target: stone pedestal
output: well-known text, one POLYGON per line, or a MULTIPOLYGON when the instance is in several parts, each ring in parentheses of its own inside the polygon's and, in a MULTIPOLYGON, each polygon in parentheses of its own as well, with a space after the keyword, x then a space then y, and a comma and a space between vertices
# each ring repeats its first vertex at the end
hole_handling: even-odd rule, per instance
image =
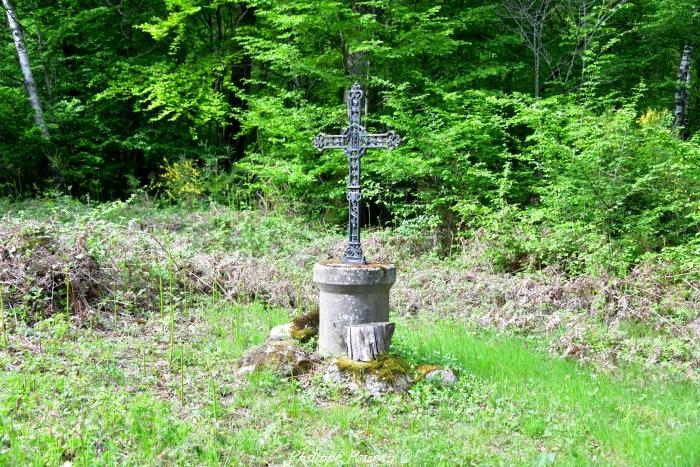
POLYGON ((319 353, 337 355, 346 355, 346 339, 348 326, 376 322, 387 322, 389 318, 389 291, 395 281, 396 273, 394 265, 374 263, 360 265, 329 261, 314 264, 314 281, 320 289, 319 310, 319 353))

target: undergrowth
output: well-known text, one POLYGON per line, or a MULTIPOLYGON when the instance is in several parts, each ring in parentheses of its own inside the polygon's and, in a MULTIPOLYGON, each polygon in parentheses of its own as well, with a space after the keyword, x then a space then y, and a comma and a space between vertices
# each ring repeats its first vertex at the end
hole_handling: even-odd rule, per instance
MULTIPOLYGON (((192 295, 206 294, 231 303, 259 302, 288 309, 292 318, 317 312, 317 291, 310 276, 313 262, 341 256, 345 241, 337 230, 277 213, 237 211, 213 205, 205 208, 157 207, 143 199, 88 206, 63 197, 12 203, 0 200, 0 266, 6 336, 58 313, 69 313, 71 321, 82 327, 105 330, 118 328, 127 316, 143 319, 153 313, 170 320, 192 295)), ((665 261, 642 263, 624 277, 607 274, 570 276, 554 268, 509 274, 496 272, 490 260, 488 238, 464 239, 448 258, 441 256, 432 238, 423 231, 400 229, 369 230, 363 243, 369 259, 397 263, 399 274, 391 296, 392 307, 399 315, 438 319, 459 319, 475 329, 482 328, 519 336, 537 336, 551 352, 611 370, 630 364, 640 365, 653 373, 677 379, 697 379, 700 372, 700 285, 691 270, 684 271, 682 261, 670 269, 665 261)), ((315 328, 299 322, 297 338, 309 339, 315 328)))

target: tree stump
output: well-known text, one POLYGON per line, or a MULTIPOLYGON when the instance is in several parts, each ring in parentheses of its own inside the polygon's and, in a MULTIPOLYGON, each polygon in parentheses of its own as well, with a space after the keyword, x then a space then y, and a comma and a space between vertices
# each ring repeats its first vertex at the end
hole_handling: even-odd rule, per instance
POLYGON ((347 336, 346 341, 348 358, 357 361, 370 361, 389 350, 391 344, 391 340, 395 329, 395 323, 384 322, 369 323, 349 326, 347 329, 347 336))

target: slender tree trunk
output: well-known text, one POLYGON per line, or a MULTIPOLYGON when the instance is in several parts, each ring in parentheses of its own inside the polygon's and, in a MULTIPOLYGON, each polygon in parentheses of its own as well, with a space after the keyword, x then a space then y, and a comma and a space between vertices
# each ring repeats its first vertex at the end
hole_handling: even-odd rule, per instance
MULTIPOLYGON (((44 79, 47 100, 46 104, 49 110, 52 108, 53 97, 52 88, 52 83, 48 68, 46 64, 46 61, 42 59, 40 62, 40 66, 42 70, 44 79)), ((43 56, 44 48, 44 44, 43 39, 40 33, 37 33, 37 38, 38 50, 39 54, 43 56)))
POLYGON ((541 60, 539 48, 538 46, 533 52, 534 58, 534 95, 535 99, 539 99, 540 87, 540 66, 541 60))
POLYGON ((541 76, 540 78, 542 61, 543 57, 548 65, 546 45, 543 44, 544 36, 544 30, 553 7, 553 0, 503 0, 502 4, 508 16, 515 24, 515 30, 523 39, 527 48, 533 53, 534 65, 534 97, 539 98, 541 90, 541 76))
POLYGON ((691 63, 693 48, 690 44, 686 44, 683 50, 677 76, 677 85, 674 104, 674 119, 673 128, 677 129, 685 126, 690 97, 691 63))
POLYGON ((9 27, 11 31, 15 45, 20 65, 24 78, 25 85, 29 98, 30 104, 34 112, 34 121, 44 137, 49 139, 49 132, 45 122, 44 115, 38 93, 36 83, 31 68, 28 53, 15 9, 9 0, 1 0, 6 13, 9 27))
MULTIPOLYGON (((51 110, 53 101, 52 81, 44 52, 45 43, 40 30, 37 30, 36 35, 37 51, 40 57, 40 61, 39 65, 42 71, 43 75, 47 100, 44 103, 47 108, 51 110)), ((37 6, 34 0, 29 0, 29 7, 33 10, 37 8, 37 6)))
MULTIPOLYGON (((224 141, 233 147, 232 159, 228 162, 234 162, 240 159, 244 156, 246 143, 246 137, 239 134, 241 129, 241 123, 238 117, 234 117, 224 129, 224 141)), ((243 53, 240 61, 231 65, 231 72, 230 77, 231 83, 237 90, 247 90, 248 86, 247 80, 251 77, 253 62, 252 58, 243 53)), ((249 25, 255 25, 256 21, 256 14, 255 7, 248 5, 244 3, 240 3, 238 16, 236 22, 237 26, 249 25)), ((245 100, 236 93, 228 91, 228 101, 232 108, 237 109, 241 112, 247 110, 247 104, 245 100)), ((236 34, 235 29, 231 34, 236 34)))

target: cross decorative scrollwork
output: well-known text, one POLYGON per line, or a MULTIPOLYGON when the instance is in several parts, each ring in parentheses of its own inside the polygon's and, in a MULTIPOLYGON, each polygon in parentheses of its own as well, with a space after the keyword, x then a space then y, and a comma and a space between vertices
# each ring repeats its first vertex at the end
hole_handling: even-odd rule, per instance
POLYGON ((361 168, 361 159, 367 149, 395 149, 400 143, 400 137, 392 131, 379 134, 369 134, 361 124, 361 105, 363 92, 359 84, 355 83, 348 94, 347 99, 349 126, 339 135, 331 135, 321 134, 315 138, 313 142, 314 146, 320 150, 331 149, 343 149, 349 161, 349 167, 347 199, 349 204, 349 241, 343 257, 344 262, 349 263, 364 264, 366 261, 360 240, 361 204, 362 195, 360 182, 361 168))

